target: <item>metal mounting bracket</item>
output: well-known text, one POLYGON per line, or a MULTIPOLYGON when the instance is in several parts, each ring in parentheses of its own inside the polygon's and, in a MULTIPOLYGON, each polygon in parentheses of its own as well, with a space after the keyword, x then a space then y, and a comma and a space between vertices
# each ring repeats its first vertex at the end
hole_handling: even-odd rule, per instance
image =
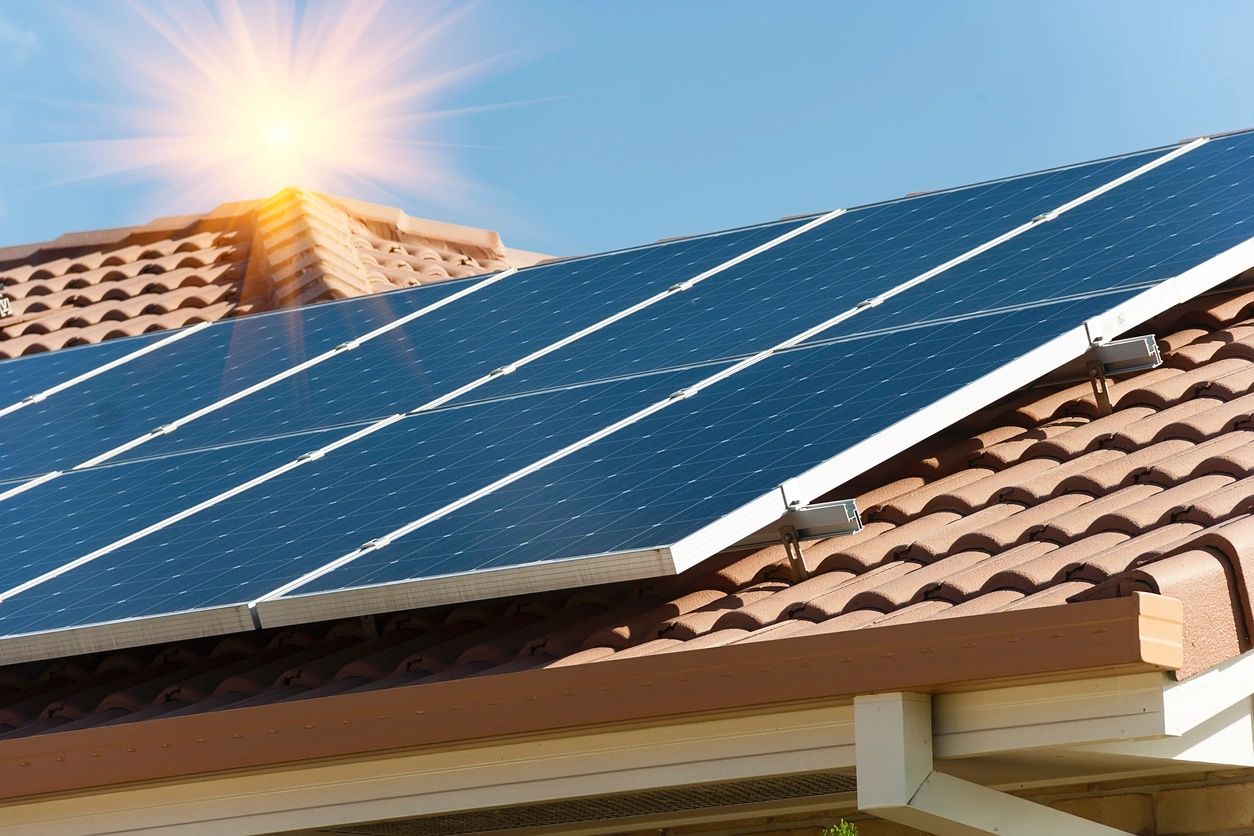
POLYGON ((1062 366, 1035 382, 1033 386, 1066 384, 1087 380, 1091 383, 1099 410, 1104 414, 1109 414, 1111 377, 1155 368, 1162 364, 1162 357, 1154 335, 1146 335, 1109 341, 1099 340, 1094 342, 1083 356, 1062 366))
POLYGON ((1089 381, 1092 387, 1096 404, 1101 415, 1110 415, 1113 411, 1110 395, 1110 376, 1147 370, 1160 366, 1163 360, 1154 335, 1146 335, 1105 342, 1094 343, 1086 357, 1086 368, 1089 381))
POLYGON ((856 533, 862 529, 862 523, 854 499, 804 505, 794 502, 777 523, 762 529, 737 543, 736 547, 764 546, 778 543, 783 540, 791 565, 804 567, 800 545, 802 541, 856 533))
POLYGON ((810 575, 801 546, 797 531, 792 525, 785 525, 780 527, 779 531, 793 576, 794 581, 798 582, 807 579, 810 575))
POLYGON ((1099 412, 1102 416, 1111 415, 1113 409, 1109 394, 1109 383, 1102 364, 1096 361, 1089 361, 1087 365, 1090 382, 1099 412))

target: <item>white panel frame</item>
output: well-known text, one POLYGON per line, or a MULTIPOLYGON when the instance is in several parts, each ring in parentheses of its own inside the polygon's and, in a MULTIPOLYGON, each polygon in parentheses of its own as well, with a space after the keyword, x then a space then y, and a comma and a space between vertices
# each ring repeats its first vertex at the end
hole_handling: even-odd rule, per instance
POLYGON ((658 548, 607 553, 554 561, 545 561, 499 568, 446 574, 406 582, 377 584, 328 593, 313 593, 282 598, 262 598, 252 603, 258 624, 264 628, 292 625, 327 619, 381 613, 435 605, 459 603, 509 596, 671 575, 677 571, 669 548, 658 548))
MULTIPOLYGON (((809 503, 830 490, 933 435, 938 427, 949 426, 1084 354, 1097 342, 1109 339, 1254 268, 1254 237, 1191 269, 1150 288, 1001 367, 778 486, 785 509, 789 503, 809 503)), ((751 526, 762 520, 753 502, 670 546, 676 564, 682 571, 754 532, 751 526)), ((775 521, 766 520, 759 528, 775 521)))
POLYGON ((0 638, 0 666, 39 659, 59 658, 85 653, 103 651, 248 631, 257 627, 248 606, 242 605, 194 610, 149 617, 131 618, 98 623, 76 628, 22 634, 0 638))
MULTIPOLYGON (((368 542, 362 546, 252 601, 253 606, 281 599, 309 583, 517 481, 740 372, 811 339, 845 321, 1041 225, 1051 221, 1066 212, 1205 144, 1204 138, 1179 147, 1014 228, 884 292, 716 372, 690 386, 482 488, 368 542)), ((807 504, 816 496, 795 496, 786 483, 779 488, 779 497, 774 491, 674 544, 655 547, 660 551, 668 550, 671 560, 680 572, 737 542, 787 513, 790 503, 807 504), (761 510, 763 524, 745 529, 746 509, 761 510), (782 510, 773 504, 778 500, 785 502, 782 510)), ((1083 341, 1076 355, 1088 350, 1087 333, 1082 326, 1032 353, 1048 357, 1055 350, 1069 351, 1068 342, 1083 341)), ((1021 374, 1007 373, 1005 367, 992 374, 1011 383, 1002 395, 1024 384, 1021 374)), ((375 606, 369 599, 385 586, 355 588, 356 597, 366 606, 375 606)), ((300 607, 311 615, 317 607, 308 603, 318 597, 310 593, 300 607)), ((935 422, 915 420, 915 424, 930 434, 935 422)), ((941 401, 951 406, 957 404, 961 412, 961 401, 952 395, 941 401)), ((920 413, 945 412, 934 404, 920 413)), ((878 435, 854 448, 864 450, 878 435)), ((472 579, 476 573, 463 573, 463 578, 472 579)))
MULTIPOLYGON (((1176 148, 1135 169, 891 289, 771 347, 724 368, 681 391, 407 525, 393 531, 247 604, 258 626, 270 626, 587 584, 679 573, 781 518, 792 503, 808 504, 824 492, 984 406, 1087 351, 1095 338, 1110 338, 1106 331, 1129 328, 1254 266, 1254 238, 1148 291, 1069 331, 772 490, 679 541, 637 551, 575 557, 520 566, 358 588, 331 593, 291 594, 303 585, 378 548, 738 372, 808 340, 846 320, 1038 226, 1206 143, 1204 138, 1176 148)), ((0 594, 0 602, 261 483, 406 417, 435 407, 633 313, 844 213, 838 208, 699 275, 404 414, 393 415, 352 434, 42 576, 0 594)), ((22 647, 55 647, 62 632, 78 632, 91 645, 85 630, 31 634, 22 647)), ((9 639, 0 638, 0 660, 10 651, 9 639)))

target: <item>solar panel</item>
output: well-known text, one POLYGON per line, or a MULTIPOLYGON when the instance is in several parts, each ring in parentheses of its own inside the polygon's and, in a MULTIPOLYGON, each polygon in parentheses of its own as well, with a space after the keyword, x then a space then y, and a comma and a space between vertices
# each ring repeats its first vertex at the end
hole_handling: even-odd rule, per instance
MULTIPOLYGON (((666 548, 774 490, 776 507, 764 522, 781 515, 785 506, 777 485, 910 415, 1055 338, 1129 294, 1115 294, 884 333, 851 335, 844 340, 782 352, 669 409, 649 417, 612 436, 298 588, 301 595, 477 572, 591 556, 649 552, 666 548)), ((284 603, 262 604, 263 622, 283 622, 284 603)), ((420 584, 412 592, 419 601, 426 596, 420 584)))
MULTIPOLYGON (((241 494, 10 598, 0 610, 0 631, 11 634, 245 603, 361 542, 360 530, 387 529, 406 522, 417 508, 435 506, 460 498, 464 485, 491 481, 528 464, 536 457, 583 437, 703 376, 697 370, 686 370, 508 400, 428 412, 391 425, 354 446, 352 455, 330 455, 274 479, 257 492, 241 494)), ((151 475, 151 467, 133 475, 151 475)))
MULTIPOLYGON (((1170 150, 1143 153, 817 217, 553 264, 520 272, 188 425, 96 465, 10 498, 22 528, 22 554, 0 579, 0 657, 11 658, 245 627, 254 617, 269 624, 677 571, 779 518, 790 498, 805 501, 944 424, 1082 353, 1091 344, 1086 325, 1119 330, 1254 264, 1240 216, 1254 185, 1245 135, 1170 150), (87 500, 103 492, 116 494, 114 520, 87 500), (57 508, 69 515, 62 534, 49 525, 57 508), (169 481, 172 496, 148 497, 169 481)), ((178 403, 202 403, 203 393, 175 388, 178 403)), ((166 368, 162 380, 181 379, 177 354, 166 368)))
POLYGON ((204 325, 182 329, 114 339, 94 346, 77 346, 0 361, 0 417, 27 408, 77 384, 156 349, 169 342, 180 340, 204 325))
POLYGON ((233 319, 211 325, 104 372, 29 407, 0 418, 6 443, 0 448, 0 481, 12 482, 71 467, 254 384, 279 375, 295 365, 462 289, 462 283, 453 282, 421 288, 406 294, 395 293, 301 309, 233 319))
POLYGON ((585 340, 579 351, 556 354, 502 381, 504 391, 518 392, 750 354, 768 346, 946 262, 1090 190, 1138 168, 1161 154, 1149 152, 951 191, 937 193, 854 209, 806 234, 797 237, 644 314, 627 318, 585 340))
POLYGON ((148 455, 325 427, 354 427, 443 397, 507 364, 515 364, 633 305, 641 303, 732 258, 802 226, 797 220, 553 263, 522 270, 503 281, 384 334, 359 349, 309 369, 263 392, 230 405, 213 417, 147 443, 137 453, 148 455))
POLYGON ((327 441, 332 433, 324 431, 143 459, 73 472, 0 504, 0 527, 5 533, 5 559, 0 564, 0 590, 10 591, 44 574, 65 567, 71 560, 86 556, 103 545, 123 539, 282 464, 327 441))

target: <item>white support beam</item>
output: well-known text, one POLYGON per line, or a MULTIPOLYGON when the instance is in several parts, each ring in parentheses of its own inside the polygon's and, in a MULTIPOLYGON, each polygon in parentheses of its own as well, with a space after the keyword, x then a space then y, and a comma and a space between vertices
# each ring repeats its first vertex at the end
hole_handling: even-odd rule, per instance
POLYGON ((983 833, 1001 836, 1037 836, 1049 833, 1066 833, 1072 836, 1116 836, 1120 831, 933 770, 931 698, 925 694, 889 693, 855 698, 855 738, 859 809, 882 818, 942 836, 976 836, 983 833))
POLYGON ((1200 765, 1212 768, 1254 767, 1254 718, 1251 714, 1250 700, 1247 696, 1243 701, 1224 710, 1194 727, 1181 736, 1171 736, 1150 740, 1138 740, 1073 747, 1069 751, 1094 753, 1200 765))
POLYGON ((1027 750, 1159 738, 1169 733, 1162 699, 1167 676, 1153 672, 1080 680, 1040 683, 987 690, 938 695, 934 704, 936 757, 942 759, 973 758, 1027 750))

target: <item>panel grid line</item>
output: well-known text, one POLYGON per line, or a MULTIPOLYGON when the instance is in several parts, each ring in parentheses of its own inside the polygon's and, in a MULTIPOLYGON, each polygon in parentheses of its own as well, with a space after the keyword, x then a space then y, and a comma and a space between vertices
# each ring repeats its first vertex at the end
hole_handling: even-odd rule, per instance
POLYGON ((110 460, 142 445, 157 437, 169 434, 190 423, 339 355, 355 349, 376 338, 448 305, 455 301, 499 282, 517 273, 519 268, 509 268, 470 285, 448 296, 398 318, 360 336, 344 342, 298 364, 147 432, 67 469, 50 471, 0 493, 0 502, 57 478, 67 472, 86 469, 110 460))
POLYGON ((56 394, 154 351, 185 338, 214 324, 210 322, 202 322, 177 331, 151 344, 49 388, 25 397, 21 400, 0 409, 0 418, 33 404, 41 402, 56 394))
POLYGON ((476 501, 528 476, 668 407, 782 352, 792 348, 862 312, 925 282, 1083 204, 1204 144, 1208 139, 1199 138, 1151 161, 1048 212, 1042 214, 917 276, 729 366, 677 392, 527 465, 381 536, 368 541, 354 550, 249 602, 250 607, 280 597, 393 542, 476 501))
MULTIPOLYGON (((411 416, 431 411, 483 385, 560 349, 670 297, 688 290, 700 283, 757 255, 845 214, 846 209, 835 209, 683 281, 526 355, 405 412, 390 415, 320 448, 307 452, 284 464, 58 567, 0 593, 0 603, 73 570, 279 476, 411 416)), ((27 483, 0 494, 0 499, 8 498, 36 485, 27 483)), ((33 483, 43 484, 61 474, 56 472, 36 478, 33 483)))

